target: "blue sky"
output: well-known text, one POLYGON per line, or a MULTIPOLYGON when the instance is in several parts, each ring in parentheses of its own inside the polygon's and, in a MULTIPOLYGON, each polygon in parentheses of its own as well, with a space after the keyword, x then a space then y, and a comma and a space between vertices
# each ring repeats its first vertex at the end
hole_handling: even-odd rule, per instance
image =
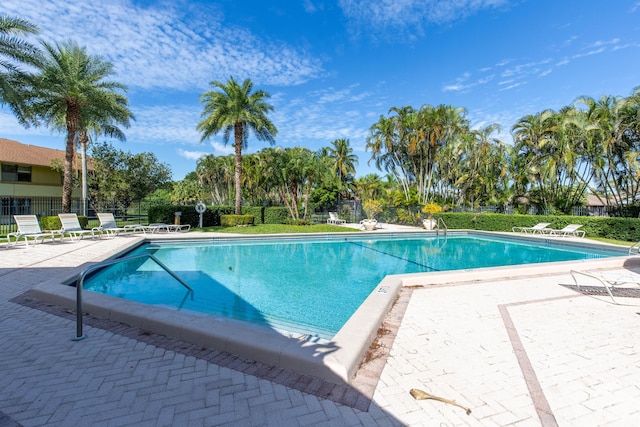
MULTIPOLYGON (((40 38, 50 41, 74 40, 114 63, 117 73, 114 79, 128 86, 128 95, 136 120, 126 132, 127 142, 112 141, 117 148, 135 153, 152 152, 171 167, 176 181, 195 169, 197 157, 204 154, 224 155, 232 153, 231 143, 225 146, 221 135, 201 143, 196 127, 203 109, 199 98, 213 80, 226 81, 231 74, 241 81, 249 77, 257 88, 269 91, 274 111, 270 117, 277 127, 276 145, 284 147, 302 146, 315 150, 338 138, 347 138, 359 160, 357 176, 380 172, 367 164, 370 155, 365 149, 368 129, 392 107, 447 104, 466 108, 473 128, 497 122, 503 127, 499 137, 511 143, 510 129, 519 118, 548 108, 557 109, 572 103, 578 96, 628 96, 640 83, 640 0, 298 0, 144 1, 134 0, 3 0, 0 13, 27 19, 41 28, 40 38)), ((6 108, 0 108, 0 136, 35 145, 64 149, 64 136, 42 128, 23 129, 6 108)), ((251 137, 247 154, 269 146, 251 137)))

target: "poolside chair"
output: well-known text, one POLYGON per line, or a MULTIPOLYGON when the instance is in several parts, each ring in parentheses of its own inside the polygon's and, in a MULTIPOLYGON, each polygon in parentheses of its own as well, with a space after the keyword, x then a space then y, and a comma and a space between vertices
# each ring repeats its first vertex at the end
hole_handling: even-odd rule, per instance
POLYGON ((177 224, 157 223, 153 223, 148 225, 146 229, 152 233, 161 232, 179 232, 183 231, 185 232, 190 230, 191 224, 177 224))
POLYGON ((601 293, 602 288, 604 288, 614 304, 620 304, 614 299, 614 294, 619 297, 639 295, 640 289, 636 289, 634 285, 640 286, 640 275, 630 271, 620 272, 588 272, 573 270, 570 271, 577 290, 586 294, 597 295, 601 293), (582 285, 578 279, 582 275, 582 285), (627 285, 632 285, 631 288, 627 285), (637 291, 634 293, 631 291, 637 291))
MULTIPOLYGON (((110 237, 114 237, 122 233, 130 232, 134 232, 138 229, 138 225, 131 226, 127 227, 118 227, 115 220, 113 213, 97 213, 97 216, 100 222, 100 226, 92 229, 94 232, 105 233, 110 237)), ((144 231, 141 228, 140 231, 144 231)))
POLYGON ((578 224, 570 224, 559 230, 550 229, 548 234, 552 236, 567 237, 571 236, 576 237, 585 237, 585 230, 578 230, 584 225, 578 224))
POLYGON ((338 216, 337 212, 329 212, 329 218, 327 219, 327 223, 330 224, 334 224, 336 225, 341 224, 345 224, 346 222, 346 220, 340 219, 338 216))
POLYGON ((11 237, 15 237, 14 246, 18 241, 19 239, 24 238, 26 247, 28 247, 29 239, 33 239, 34 245, 36 244, 39 238, 43 243, 45 238, 50 238, 54 243, 56 235, 60 236, 60 240, 62 240, 63 235, 61 230, 41 230, 37 217, 34 215, 14 215, 18 230, 15 232, 8 233, 7 238, 10 245, 11 241, 11 237))
POLYGON ((73 213, 58 213, 62 226, 61 230, 63 234, 68 234, 72 242, 73 241, 77 241, 81 239, 86 235, 90 234, 92 238, 95 238, 95 232, 92 228, 92 230, 83 229, 78 220, 77 214, 73 213))
POLYGON ((544 234, 549 233, 551 229, 547 228, 550 224, 551 223, 546 223, 542 222, 544 223, 539 223, 532 227, 518 227, 516 226, 512 227, 512 232, 519 232, 531 234, 544 234))

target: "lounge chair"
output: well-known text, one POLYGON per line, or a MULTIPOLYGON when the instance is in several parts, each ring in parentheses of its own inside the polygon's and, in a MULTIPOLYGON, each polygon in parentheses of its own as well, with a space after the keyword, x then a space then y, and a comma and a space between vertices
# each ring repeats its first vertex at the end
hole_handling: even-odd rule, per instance
POLYGON ((41 230, 37 217, 34 215, 13 215, 18 228, 17 232, 8 233, 7 238, 9 245, 11 242, 11 238, 15 236, 14 246, 18 241, 19 239, 24 238, 27 247, 30 237, 33 241, 35 246, 39 238, 42 242, 46 238, 50 238, 54 243, 56 234, 62 240, 63 235, 61 230, 41 230))
POLYGON ((97 216, 100 222, 100 226, 92 229, 94 232, 105 233, 108 235, 106 236, 115 237, 121 233, 125 233, 129 232, 133 233, 137 231, 144 231, 141 225, 136 224, 136 225, 121 227, 117 226, 113 213, 97 213, 97 216))
POLYGON ((346 222, 346 220, 340 219, 338 216, 337 212, 329 212, 329 218, 327 219, 327 223, 330 224, 337 224, 335 225, 341 224, 345 224, 346 222))
POLYGON ((191 226, 190 224, 177 224, 157 223, 153 223, 148 225, 146 230, 152 233, 161 232, 172 232, 189 231, 191 226))
POLYGON ((95 238, 95 231, 83 229, 78 220, 77 214, 73 213, 62 213, 58 215, 62 225, 62 230, 63 234, 68 234, 72 242, 82 239, 86 235, 90 234, 92 238, 95 238))
POLYGON ((566 237, 570 236, 577 237, 585 237, 585 230, 578 230, 584 225, 578 224, 570 224, 559 230, 551 229, 549 231, 549 235, 553 236, 566 237))
MULTIPOLYGON (((577 289, 579 292, 583 288, 590 288, 594 293, 594 286, 602 285, 612 300, 614 304, 619 304, 614 297, 614 293, 619 294, 616 296, 624 296, 624 289, 629 293, 630 288, 624 285, 640 285, 640 275, 629 271, 621 272, 602 272, 600 273, 571 270, 571 274, 577 289), (582 285, 579 280, 580 276, 582 276, 582 285)), ((631 290, 636 290, 635 287, 631 286, 631 290)))
POLYGON ((512 231, 515 232, 519 232, 531 234, 544 234, 549 233, 551 229, 547 228, 550 224, 551 223, 546 223, 542 222, 544 223, 539 223, 532 227, 518 227, 516 226, 512 227, 512 231))

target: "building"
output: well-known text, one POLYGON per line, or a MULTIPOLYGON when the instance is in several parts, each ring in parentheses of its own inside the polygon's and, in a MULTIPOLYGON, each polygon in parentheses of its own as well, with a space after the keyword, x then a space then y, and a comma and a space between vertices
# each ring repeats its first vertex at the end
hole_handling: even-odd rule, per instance
MULTIPOLYGON (((20 214, 29 214, 46 215, 57 214, 61 207, 63 173, 52 166, 56 163, 63 167, 65 151, 24 144, 13 140, 0 138, 0 198, 1 204, 0 223, 7 224, 11 215, 20 214)), ((81 187, 73 189, 72 198, 80 200, 81 196, 81 187)))

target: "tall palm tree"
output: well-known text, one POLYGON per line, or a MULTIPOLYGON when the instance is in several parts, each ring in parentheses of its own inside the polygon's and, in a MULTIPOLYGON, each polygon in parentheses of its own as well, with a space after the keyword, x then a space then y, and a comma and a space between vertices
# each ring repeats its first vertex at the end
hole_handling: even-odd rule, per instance
POLYGON ((237 215, 241 214, 242 186, 242 150, 247 143, 250 129, 254 133, 258 140, 267 140, 272 146, 275 142, 274 138, 277 133, 276 127, 267 117, 267 113, 273 110, 272 106, 264 101, 271 96, 263 90, 253 91, 253 84, 250 79, 245 79, 241 86, 232 78, 225 83, 214 81, 210 83, 215 90, 205 92, 200 99, 204 106, 204 110, 201 115, 203 119, 197 126, 197 130, 202 132, 201 142, 222 131, 224 144, 228 143, 231 134, 233 131, 236 162, 235 167, 235 187, 236 200, 235 211, 237 215))
POLYGON ((127 87, 117 82, 104 80, 115 72, 112 63, 97 55, 90 55, 85 48, 72 41, 67 41, 53 45, 43 42, 44 54, 38 67, 39 71, 32 80, 27 98, 27 111, 31 120, 37 124, 42 123, 54 128, 59 127, 62 122, 66 131, 66 145, 64 167, 62 206, 64 212, 71 212, 72 170, 76 142, 80 131, 98 127, 104 132, 117 135, 115 123, 128 125, 128 121, 132 116, 127 107, 127 101, 123 94, 127 87))
POLYGON ((332 147, 327 147, 327 153, 333 160, 332 167, 335 173, 339 176, 341 184, 344 185, 350 181, 355 173, 355 166, 358 165, 358 159, 357 155, 353 154, 353 150, 350 146, 350 141, 347 139, 338 139, 331 142, 332 147))
POLYGON ((23 36, 38 33, 38 28, 33 24, 25 20, 0 14, 0 103, 7 103, 14 112, 19 121, 24 122, 21 105, 20 86, 25 75, 20 65, 25 64, 36 64, 38 56, 38 49, 33 45, 20 37, 23 36))

